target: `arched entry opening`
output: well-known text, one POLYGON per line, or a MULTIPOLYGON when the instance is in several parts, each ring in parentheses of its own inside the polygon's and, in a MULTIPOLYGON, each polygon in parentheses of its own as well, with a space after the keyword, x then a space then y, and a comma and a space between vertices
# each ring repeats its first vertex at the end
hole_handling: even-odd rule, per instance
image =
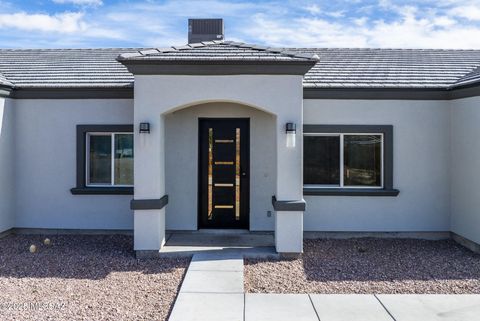
POLYGON ((163 115, 165 124, 165 188, 169 198, 169 204, 166 210, 166 230, 196 230, 200 228, 235 228, 256 231, 274 231, 274 218, 272 214, 271 196, 275 194, 276 186, 276 118, 273 114, 242 104, 230 102, 209 102, 207 103, 191 104, 186 107, 176 109, 163 115))

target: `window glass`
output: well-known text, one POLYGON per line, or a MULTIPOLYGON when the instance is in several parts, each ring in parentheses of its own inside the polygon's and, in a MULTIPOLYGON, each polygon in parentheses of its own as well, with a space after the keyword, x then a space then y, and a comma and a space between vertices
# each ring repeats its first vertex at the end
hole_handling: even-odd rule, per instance
POLYGON ((382 160, 381 149, 382 135, 344 135, 344 186, 381 186, 381 164, 382 160))
POLYGON ((133 135, 129 134, 115 134, 115 144, 114 175, 115 173, 114 182, 117 185, 133 185, 133 135))
POLYGON ((90 135, 89 138, 89 184, 96 184, 100 185, 107 184, 111 184, 111 135, 90 135))
POLYGON ((308 136, 304 136, 304 184, 331 185, 340 185, 340 136, 308 136))

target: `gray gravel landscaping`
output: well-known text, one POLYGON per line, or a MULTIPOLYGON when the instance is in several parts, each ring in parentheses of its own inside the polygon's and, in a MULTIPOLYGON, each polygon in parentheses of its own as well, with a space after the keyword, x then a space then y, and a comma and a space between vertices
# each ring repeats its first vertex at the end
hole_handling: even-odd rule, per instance
POLYGON ((134 257, 132 236, 86 236, 49 236, 52 244, 48 246, 42 244, 45 236, 11 235, 0 240, 0 315, 3 320, 166 320, 189 263, 189 259, 152 259, 138 260, 134 257), (29 247, 32 243, 37 246, 37 253, 29 253, 29 247))
POLYGON ((392 294, 399 293, 436 294, 480 294, 480 254, 475 254, 451 240, 433 241, 409 239, 369 239, 327 240, 305 240, 304 245, 304 253, 302 258, 291 260, 267 260, 251 259, 245 260, 245 291, 252 293, 375 293, 392 294))

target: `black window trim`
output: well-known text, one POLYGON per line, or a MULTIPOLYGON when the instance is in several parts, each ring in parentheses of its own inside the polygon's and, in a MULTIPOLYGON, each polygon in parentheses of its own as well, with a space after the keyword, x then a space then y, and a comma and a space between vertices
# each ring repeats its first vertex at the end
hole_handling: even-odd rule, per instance
POLYGON ((396 196, 399 194, 399 190, 393 188, 393 125, 315 125, 309 124, 303 126, 303 133, 325 133, 338 134, 342 133, 346 134, 351 133, 379 133, 383 134, 384 155, 383 157, 384 163, 383 184, 384 182, 383 188, 344 188, 312 187, 304 186, 303 191, 305 195, 334 196, 396 196))
POLYGON ((133 125, 76 125, 76 186, 70 190, 72 194, 77 195, 133 195, 133 187, 106 186, 98 187, 86 186, 86 136, 88 132, 129 132, 133 133, 133 125))

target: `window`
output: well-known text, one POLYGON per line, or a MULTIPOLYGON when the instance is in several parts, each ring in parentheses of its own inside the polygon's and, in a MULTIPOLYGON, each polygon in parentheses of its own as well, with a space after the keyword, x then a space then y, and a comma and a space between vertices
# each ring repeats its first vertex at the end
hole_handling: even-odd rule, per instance
POLYGON ((393 150, 392 146, 393 140, 393 126, 335 125, 304 125, 304 195, 376 195, 393 196, 398 195, 398 191, 393 189, 393 150))
POLYGON ((71 189, 72 194, 133 194, 133 160, 134 156, 133 141, 133 125, 77 125, 77 186, 71 189))
POLYGON ((316 135, 305 134, 304 139, 304 184, 321 185, 339 185, 340 179, 340 136, 316 135))
POLYGON ((133 186, 133 133, 87 133, 86 137, 87 141, 87 163, 86 161, 87 186, 133 186))
POLYGON ((304 184, 333 187, 363 187, 382 188, 383 140, 383 134, 341 134, 307 133, 304 137, 304 184))

